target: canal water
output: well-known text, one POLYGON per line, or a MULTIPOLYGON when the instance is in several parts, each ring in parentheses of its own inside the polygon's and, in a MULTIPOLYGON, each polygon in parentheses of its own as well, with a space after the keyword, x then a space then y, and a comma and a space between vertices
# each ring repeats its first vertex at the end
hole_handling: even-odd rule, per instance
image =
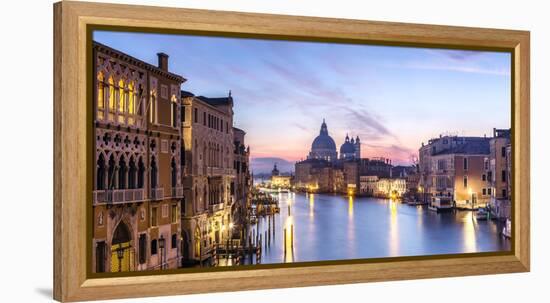
POLYGON ((257 228, 255 224, 252 229, 257 229, 262 236, 263 248, 261 263, 281 263, 387 257, 504 251, 511 249, 511 242, 500 235, 504 224, 494 221, 478 221, 470 210, 444 213, 436 213, 423 206, 411 206, 387 199, 364 197, 350 197, 326 194, 288 193, 273 194, 279 201, 281 212, 274 217, 271 227, 273 233, 265 239, 266 232, 271 219, 267 217, 259 218, 257 228), (292 245, 291 228, 294 232, 292 245), (285 228, 287 237, 285 242, 284 232, 285 228))

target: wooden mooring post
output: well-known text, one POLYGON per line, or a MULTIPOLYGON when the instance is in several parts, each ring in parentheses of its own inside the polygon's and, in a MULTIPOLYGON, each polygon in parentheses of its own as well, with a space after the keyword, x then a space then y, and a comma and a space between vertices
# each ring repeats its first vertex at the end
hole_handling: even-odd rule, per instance
POLYGON ((283 244, 284 248, 284 254, 286 258, 287 251, 286 247, 287 237, 286 232, 286 228, 284 228, 284 240, 283 244))

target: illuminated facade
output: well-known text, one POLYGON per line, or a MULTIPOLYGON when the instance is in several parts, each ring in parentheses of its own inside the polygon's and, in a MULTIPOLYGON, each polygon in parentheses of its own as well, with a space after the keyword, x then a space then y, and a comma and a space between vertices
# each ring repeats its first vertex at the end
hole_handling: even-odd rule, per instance
POLYGON ((158 66, 151 65, 101 44, 93 42, 93 85, 94 129, 93 212, 92 272, 109 272, 163 269, 177 267, 180 254, 180 205, 183 194, 180 176, 183 164, 180 160, 181 141, 180 116, 180 87, 185 79, 168 71, 168 55, 158 53, 158 66))
POLYGON ((404 195, 407 190, 406 180, 401 178, 380 178, 376 183, 376 189, 374 193, 374 196, 385 198, 399 198, 404 195))
POLYGON ((460 208, 475 208, 484 206, 490 201, 490 187, 487 183, 486 173, 490 151, 490 139, 485 137, 473 137, 441 136, 440 138, 432 139, 425 145, 423 144, 419 151, 419 168, 420 172, 419 189, 423 192, 425 200, 439 196, 452 198, 456 206, 460 208))
POLYGON ((321 128, 320 135, 316 137, 312 144, 312 148, 306 160, 300 161, 295 164, 295 176, 292 184, 299 190, 332 193, 340 193, 350 195, 362 194, 360 184, 360 176, 376 176, 382 178, 387 178, 391 177, 391 160, 384 158, 361 158, 361 142, 359 137, 351 138, 347 135, 343 143, 340 148, 340 158, 334 157, 337 155, 334 141, 328 134, 328 129, 324 119, 321 128))
POLYGON ((496 217, 501 218, 509 218, 511 214, 511 200, 510 195, 511 185, 509 181, 511 180, 511 154, 510 129, 493 129, 493 136, 490 141, 490 154, 486 159, 488 166, 486 170, 486 179, 490 188, 490 202, 492 214, 496 217))
POLYGON ((229 237, 233 227, 232 216, 232 209, 235 199, 232 189, 235 181, 234 161, 235 157, 234 151, 233 106, 233 100, 231 96, 219 98, 198 97, 188 92, 182 92, 182 127, 185 167, 182 179, 184 190, 185 203, 182 209, 182 219, 183 266, 212 261, 212 252, 216 245, 225 241, 229 237))
POLYGON ((233 166, 235 173, 235 179, 232 185, 232 192, 235 198, 233 215, 234 217, 234 221, 238 223, 242 227, 246 220, 247 210, 250 205, 251 199, 251 193, 252 181, 250 169, 250 148, 245 146, 245 131, 235 127, 233 127, 234 143, 234 162, 233 166))

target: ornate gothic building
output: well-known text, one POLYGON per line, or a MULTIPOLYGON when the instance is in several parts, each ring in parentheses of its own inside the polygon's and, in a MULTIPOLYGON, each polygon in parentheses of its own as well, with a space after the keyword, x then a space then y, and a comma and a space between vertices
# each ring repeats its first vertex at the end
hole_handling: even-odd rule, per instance
POLYGON ((93 192, 93 254, 93 272, 111 272, 173 268, 177 267, 180 250, 180 205, 183 194, 181 180, 181 164, 180 93, 180 87, 185 79, 168 71, 168 55, 158 53, 158 66, 152 65, 101 44, 93 42, 94 88, 93 98, 94 112, 94 158, 95 162, 93 192))

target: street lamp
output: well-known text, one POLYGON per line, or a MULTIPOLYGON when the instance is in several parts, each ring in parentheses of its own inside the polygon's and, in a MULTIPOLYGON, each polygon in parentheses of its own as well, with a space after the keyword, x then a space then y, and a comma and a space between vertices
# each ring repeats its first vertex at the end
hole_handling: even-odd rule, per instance
POLYGON ((474 208, 474 194, 471 188, 468 188, 468 193, 471 199, 471 207, 473 211, 474 208))
POLYGON ((124 249, 122 249, 121 244, 119 244, 119 248, 116 250, 119 263, 119 270, 117 271, 121 272, 122 270, 122 265, 121 263, 124 256, 124 249))

